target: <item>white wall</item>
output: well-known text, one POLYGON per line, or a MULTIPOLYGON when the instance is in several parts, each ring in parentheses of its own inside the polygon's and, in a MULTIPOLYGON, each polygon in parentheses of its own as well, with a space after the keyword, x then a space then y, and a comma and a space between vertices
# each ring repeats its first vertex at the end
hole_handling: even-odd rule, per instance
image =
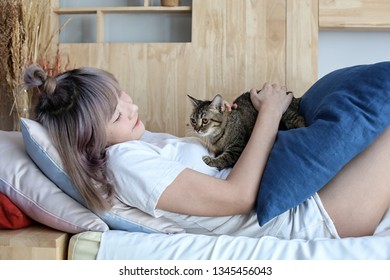
POLYGON ((361 64, 368 64, 383 61, 390 61, 390 32, 354 31, 321 31, 319 34, 319 64, 318 72, 319 78, 332 71, 341 68, 361 64))

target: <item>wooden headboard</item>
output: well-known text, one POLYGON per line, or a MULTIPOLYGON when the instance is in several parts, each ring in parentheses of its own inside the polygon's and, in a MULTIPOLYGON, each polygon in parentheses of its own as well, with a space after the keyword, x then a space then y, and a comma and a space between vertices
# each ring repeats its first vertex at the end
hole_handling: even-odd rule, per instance
MULTIPOLYGON (((302 95, 317 78, 318 33, 320 29, 363 28, 368 29, 389 28, 390 3, 386 0, 243 0, 192 0, 192 42, 182 43, 102 43, 60 44, 61 52, 69 56, 72 63, 76 66, 91 66, 103 68, 115 74, 126 92, 131 95, 140 108, 141 116, 147 128, 154 131, 163 131, 182 136, 186 134, 188 118, 191 107, 185 95, 189 94, 202 98, 211 98, 217 93, 223 94, 228 101, 252 87, 261 87, 265 80, 284 84, 298 96, 302 95)), ((58 0, 53 0, 54 8, 58 7, 58 0)))

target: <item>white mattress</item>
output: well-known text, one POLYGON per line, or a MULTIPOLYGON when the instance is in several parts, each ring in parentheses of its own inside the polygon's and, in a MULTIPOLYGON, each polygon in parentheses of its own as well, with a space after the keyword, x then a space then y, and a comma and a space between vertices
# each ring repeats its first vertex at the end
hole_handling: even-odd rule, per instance
POLYGON ((283 240, 269 236, 257 238, 222 236, 211 236, 188 234, 175 234, 171 235, 161 234, 155 234, 133 233, 122 231, 111 230, 98 235, 94 233, 73 236, 70 246, 70 259, 76 259, 85 258, 119 260, 189 260, 201 259, 230 260, 265 259, 269 260, 280 259, 300 260, 309 259, 332 259, 336 260, 343 259, 377 259, 386 260, 390 259, 390 212, 389 210, 373 236, 356 238, 332 239, 296 240, 283 240), (89 248, 88 256, 85 255, 87 245, 89 248), (96 242, 96 246, 91 246, 91 242, 96 242), (78 253, 84 251, 84 255, 78 253))

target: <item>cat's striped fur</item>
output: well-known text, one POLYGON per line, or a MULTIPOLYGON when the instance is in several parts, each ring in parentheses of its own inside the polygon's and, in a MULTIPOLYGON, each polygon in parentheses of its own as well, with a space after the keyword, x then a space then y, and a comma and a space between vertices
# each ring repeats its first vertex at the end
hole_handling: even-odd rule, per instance
MULTIPOLYGON (((215 157, 205 156, 203 158, 204 162, 210 166, 220 169, 233 166, 238 159, 250 136, 257 117, 257 112, 251 102, 249 92, 245 92, 236 99, 233 103, 232 110, 227 110, 226 104, 221 95, 216 95, 213 100, 199 100, 188 95, 193 105, 193 111, 190 117, 190 121, 191 125, 195 131, 201 138, 208 149, 215 154, 215 157)), ((282 117, 279 128, 283 130, 302 127, 306 125, 303 117, 299 112, 300 98, 293 98, 292 102, 282 117)))

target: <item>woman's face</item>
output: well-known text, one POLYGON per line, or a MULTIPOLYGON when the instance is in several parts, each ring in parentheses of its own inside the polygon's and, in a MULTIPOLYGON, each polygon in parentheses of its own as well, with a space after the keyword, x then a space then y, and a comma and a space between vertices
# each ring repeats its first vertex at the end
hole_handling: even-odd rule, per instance
POLYGON ((138 106, 134 104, 130 96, 123 92, 119 98, 117 106, 115 111, 111 119, 108 124, 107 129, 107 139, 108 145, 111 145, 127 141, 140 139, 145 131, 145 126, 141 121, 138 114, 138 106))

